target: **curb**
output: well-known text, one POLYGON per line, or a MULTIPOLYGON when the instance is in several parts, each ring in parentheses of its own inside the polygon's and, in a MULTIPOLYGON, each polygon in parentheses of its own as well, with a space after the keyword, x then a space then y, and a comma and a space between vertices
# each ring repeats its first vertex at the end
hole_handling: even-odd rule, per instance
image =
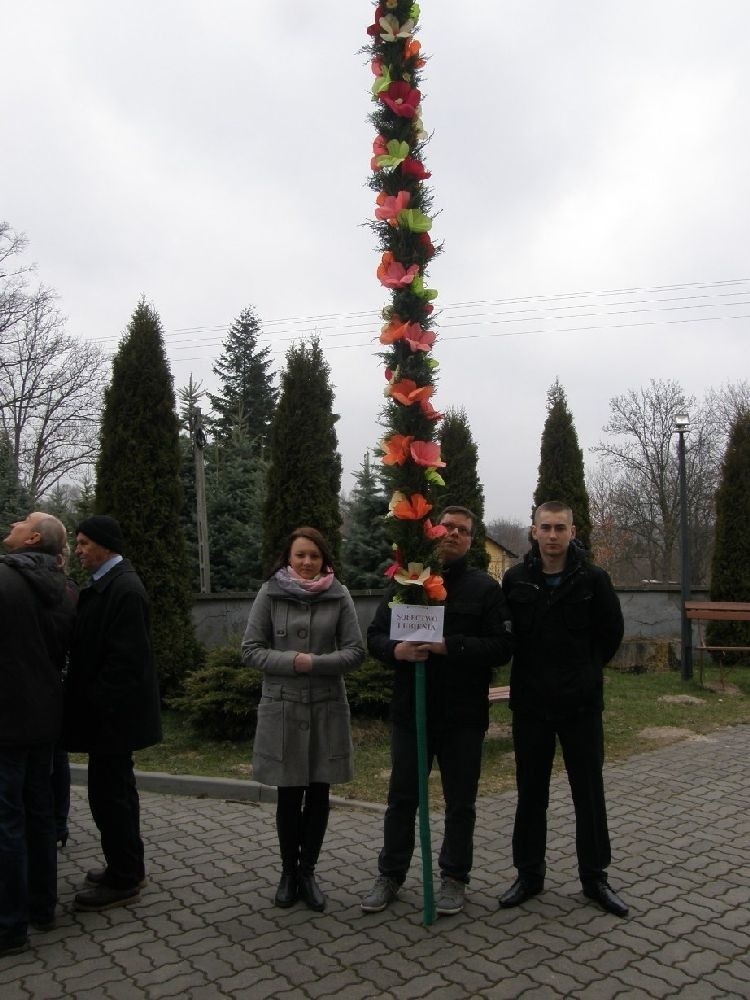
MULTIPOLYGON (((275 786, 268 786, 251 780, 189 775, 174 775, 161 772, 135 770, 137 785, 140 790, 162 794, 201 798, 213 798, 229 801, 265 803, 275 803, 277 799, 277 790, 275 786)), ((384 813, 386 807, 382 804, 331 796, 331 806, 343 807, 384 813)), ((70 763, 71 784, 83 786, 87 785, 87 765, 70 763)))

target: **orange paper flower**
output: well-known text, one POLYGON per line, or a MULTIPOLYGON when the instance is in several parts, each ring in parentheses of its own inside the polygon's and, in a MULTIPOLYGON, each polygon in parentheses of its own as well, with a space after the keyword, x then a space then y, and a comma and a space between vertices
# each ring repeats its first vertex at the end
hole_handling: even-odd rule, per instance
POLYGON ((442 576, 434 574, 427 577, 423 584, 424 589, 429 599, 435 601, 444 601, 447 596, 447 592, 444 586, 442 576))
POLYGON ((430 386, 417 387, 416 383, 412 380, 407 379, 403 379, 395 383, 390 384, 386 389, 386 395, 390 396, 397 402, 405 406, 409 406, 415 403, 421 403, 427 400, 434 393, 434 388, 430 386))
POLYGON ((379 339, 382 344, 390 344, 404 337, 409 326, 408 322, 403 322, 399 316, 394 314, 391 318, 388 324, 383 326, 379 339))
POLYGON ((430 519, 427 517, 423 523, 423 531, 426 537, 431 540, 436 540, 447 534, 447 529, 443 524, 433 525, 430 519))
POLYGON ((381 446, 384 452, 382 459, 383 464, 390 465, 403 465, 409 456, 409 448, 411 443, 414 439, 413 436, 395 434, 381 442, 381 446))
POLYGON ((404 520, 420 520, 426 516, 433 507, 420 493, 413 493, 409 499, 402 493, 398 491, 393 494, 390 506, 391 512, 396 518, 404 520))

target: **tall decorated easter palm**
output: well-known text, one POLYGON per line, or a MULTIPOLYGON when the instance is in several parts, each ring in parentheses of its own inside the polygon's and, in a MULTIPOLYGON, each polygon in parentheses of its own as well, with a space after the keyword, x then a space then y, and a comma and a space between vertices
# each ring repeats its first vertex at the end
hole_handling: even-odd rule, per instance
MULTIPOLYGON (((436 250, 430 238, 432 197, 424 182, 431 176, 424 167, 424 147, 427 140, 421 121, 420 72, 426 63, 416 36, 420 7, 406 0, 382 0, 375 8, 374 22, 367 28, 373 76, 371 121, 375 128, 370 185, 377 194, 372 224, 381 257, 376 276, 391 297, 382 312, 383 322, 380 338, 386 383, 385 432, 381 445, 384 478, 390 497, 387 531, 395 555, 387 573, 395 587, 391 605, 440 605, 446 596, 442 578, 433 568, 435 541, 446 531, 430 521, 432 484, 444 485, 438 470, 443 466, 435 426, 442 416, 432 405, 436 360, 430 355, 435 341, 432 301, 437 293, 426 285, 426 269, 436 250)), ((434 907, 428 810, 424 662, 415 664, 416 721, 420 768, 420 838, 423 867, 425 925, 434 921, 434 907)))

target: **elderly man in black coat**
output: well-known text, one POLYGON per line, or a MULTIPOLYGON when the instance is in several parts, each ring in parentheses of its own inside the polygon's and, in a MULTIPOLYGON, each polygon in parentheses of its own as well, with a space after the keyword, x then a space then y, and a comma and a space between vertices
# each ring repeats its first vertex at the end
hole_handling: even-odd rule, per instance
POLYGON ((27 925, 46 930, 54 923, 57 894, 57 854, 53 796, 50 777, 54 744, 60 733, 62 710, 61 671, 73 626, 75 609, 57 561, 66 539, 64 525, 56 518, 38 511, 13 524, 3 543, 10 554, 0 558, 0 614, 4 626, 0 667, 0 955, 18 953, 28 948, 27 925))
POLYGON ((91 583, 81 591, 76 625, 71 650, 65 702, 65 744, 69 750, 88 753, 88 796, 92 815, 100 833, 105 866, 88 871, 86 888, 74 897, 78 910, 101 910, 135 901, 145 880, 144 847, 140 832, 140 810, 131 752, 161 741, 159 694, 150 633, 148 595, 132 564, 121 556, 123 541, 119 523, 111 517, 96 514, 80 523, 76 530, 76 553, 83 567, 91 573, 91 583))

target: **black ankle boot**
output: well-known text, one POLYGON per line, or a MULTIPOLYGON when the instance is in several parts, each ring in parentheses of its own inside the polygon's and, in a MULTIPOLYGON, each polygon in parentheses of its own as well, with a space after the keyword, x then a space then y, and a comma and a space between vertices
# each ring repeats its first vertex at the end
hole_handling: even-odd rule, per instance
POLYGON ((291 873, 287 872, 283 872, 281 877, 274 901, 276 905, 282 908, 289 908, 296 902, 300 894, 300 890, 297 871, 291 873))
POLYGON ((326 903, 326 898, 318 886, 313 871, 306 872, 300 871, 298 877, 298 890, 299 898, 303 900, 309 909, 319 912, 324 910, 326 903))

